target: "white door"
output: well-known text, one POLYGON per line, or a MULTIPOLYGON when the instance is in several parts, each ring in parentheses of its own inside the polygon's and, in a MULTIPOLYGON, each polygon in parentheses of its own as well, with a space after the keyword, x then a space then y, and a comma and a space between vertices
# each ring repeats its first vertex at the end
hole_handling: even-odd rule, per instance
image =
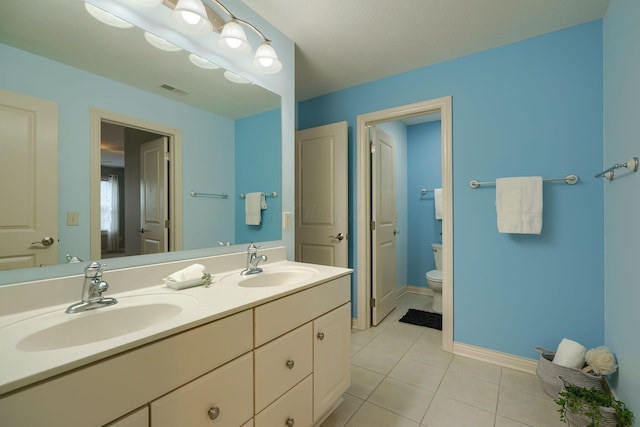
POLYGON ((141 246, 142 254, 148 254, 166 252, 168 247, 168 205, 166 196, 168 175, 167 167, 168 155, 168 140, 165 136, 142 144, 140 149, 141 167, 140 203, 141 215, 141 246))
POLYGON ((0 90, 0 264, 0 270, 58 264, 57 197, 58 172, 57 167, 57 105, 53 102, 8 91, 0 90))
POLYGON ((374 126, 370 128, 373 143, 372 156, 372 240, 372 317, 372 324, 377 325, 395 308, 396 270, 396 240, 395 172, 394 168, 395 160, 395 141, 387 134, 374 126))
POLYGON ((296 134, 296 214, 295 255, 296 261, 342 267, 348 267, 348 210, 347 121, 299 131, 296 134))

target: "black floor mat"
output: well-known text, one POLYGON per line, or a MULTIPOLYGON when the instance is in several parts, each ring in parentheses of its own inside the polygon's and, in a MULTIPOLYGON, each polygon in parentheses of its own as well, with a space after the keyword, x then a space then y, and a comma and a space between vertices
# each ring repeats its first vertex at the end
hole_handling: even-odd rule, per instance
POLYGON ((435 329, 442 330, 442 315, 437 313, 433 313, 420 310, 413 309, 409 309, 407 313, 401 318, 398 320, 401 322, 427 327, 435 329))

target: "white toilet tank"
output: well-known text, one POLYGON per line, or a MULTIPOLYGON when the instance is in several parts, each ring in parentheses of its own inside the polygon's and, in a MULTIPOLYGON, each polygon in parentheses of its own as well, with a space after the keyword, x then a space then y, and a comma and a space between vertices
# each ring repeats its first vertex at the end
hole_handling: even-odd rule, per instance
POLYGON ((442 270, 442 246, 441 244, 433 243, 432 245, 432 249, 434 254, 435 264, 436 270, 442 270))

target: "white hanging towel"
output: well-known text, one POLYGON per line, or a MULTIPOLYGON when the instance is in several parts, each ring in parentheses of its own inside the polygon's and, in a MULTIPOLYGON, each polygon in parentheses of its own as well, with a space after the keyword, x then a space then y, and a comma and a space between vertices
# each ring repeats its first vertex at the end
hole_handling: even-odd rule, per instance
POLYGON ((441 188, 438 188, 434 189, 434 198, 435 218, 437 220, 442 220, 442 190, 441 188))
POLYGON ((261 192, 253 192, 245 194, 245 221, 247 225, 261 225, 261 211, 267 208, 265 194, 261 192))
POLYGON ((542 177, 514 177, 512 178, 500 178, 496 180, 496 199, 497 225, 499 233, 536 234, 540 234, 542 227, 542 177))

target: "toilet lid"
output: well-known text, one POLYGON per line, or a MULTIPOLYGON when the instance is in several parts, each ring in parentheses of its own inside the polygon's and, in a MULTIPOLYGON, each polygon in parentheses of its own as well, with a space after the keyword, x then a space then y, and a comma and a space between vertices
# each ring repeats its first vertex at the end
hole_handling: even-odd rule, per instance
POLYGON ((427 278, 436 281, 442 281, 442 271, 440 270, 432 270, 428 272, 427 271, 426 276, 427 278))

